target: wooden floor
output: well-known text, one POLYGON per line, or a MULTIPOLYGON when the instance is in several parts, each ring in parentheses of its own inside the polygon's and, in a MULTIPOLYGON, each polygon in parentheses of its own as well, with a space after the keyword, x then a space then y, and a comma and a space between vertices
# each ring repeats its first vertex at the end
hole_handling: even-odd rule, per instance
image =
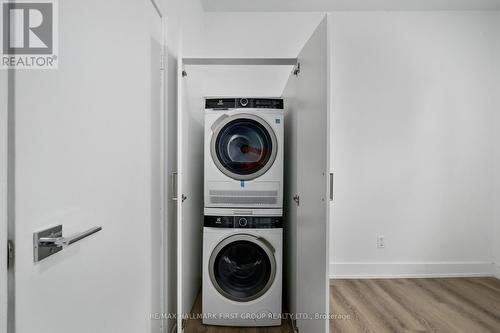
POLYGON ((500 332, 500 280, 493 278, 452 278, 450 279, 407 279, 385 280, 335 280, 331 281, 330 302, 331 306, 330 311, 339 318, 330 321, 330 332, 344 332, 348 333, 363 332, 369 333, 394 332, 422 332, 477 333, 500 332))
MULTIPOLYGON (((493 278, 453 278, 449 279, 379 279, 357 280, 332 280, 330 291, 330 333, 379 333, 392 332, 396 333, 411 332, 474 333, 500 333, 500 280, 493 278)), ((266 328, 238 328, 207 326, 201 325, 201 319, 189 319, 186 325, 185 333, 293 333, 290 321, 285 321, 282 327, 266 328)), ((201 313, 201 297, 197 298, 193 313, 201 313)))

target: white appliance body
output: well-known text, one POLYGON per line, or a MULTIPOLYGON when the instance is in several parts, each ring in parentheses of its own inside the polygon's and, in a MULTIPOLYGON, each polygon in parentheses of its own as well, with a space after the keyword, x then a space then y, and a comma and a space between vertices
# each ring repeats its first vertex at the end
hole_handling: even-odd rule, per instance
POLYGON ((232 208, 279 209, 282 213, 283 203, 283 157, 284 131, 283 110, 277 109, 253 108, 236 108, 227 110, 205 109, 204 175, 204 189, 205 215, 210 208, 232 208))
POLYGON ((282 284, 282 253, 283 241, 282 228, 255 229, 249 228, 228 228, 204 227, 203 238, 203 280, 202 297, 203 323, 211 325, 232 326, 279 326, 281 322, 282 284))

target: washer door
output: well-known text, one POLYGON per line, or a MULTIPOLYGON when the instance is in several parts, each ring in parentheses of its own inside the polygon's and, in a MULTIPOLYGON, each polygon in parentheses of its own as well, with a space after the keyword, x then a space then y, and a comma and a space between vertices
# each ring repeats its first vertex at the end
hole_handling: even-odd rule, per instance
POLYGON ((220 171, 232 178, 238 180, 249 180, 257 178, 266 172, 273 164, 277 154, 277 141, 274 132, 267 122, 261 118, 257 116, 249 114, 240 114, 232 116, 226 117, 215 127, 211 142, 211 152, 212 158, 220 171))
POLYGON ((215 288, 225 297, 232 300, 242 302, 247 302, 258 298, 267 292, 274 281, 276 273, 276 263, 274 255, 274 250, 268 242, 261 238, 245 234, 240 234, 226 238, 216 246, 211 255, 209 262, 209 273, 211 281, 215 288))

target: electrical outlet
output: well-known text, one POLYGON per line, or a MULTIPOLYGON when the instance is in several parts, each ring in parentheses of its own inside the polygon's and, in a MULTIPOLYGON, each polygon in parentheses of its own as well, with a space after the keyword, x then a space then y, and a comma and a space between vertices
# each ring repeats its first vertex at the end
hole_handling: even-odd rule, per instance
POLYGON ((381 249, 385 248, 385 237, 384 235, 380 235, 378 236, 377 237, 377 248, 381 249))

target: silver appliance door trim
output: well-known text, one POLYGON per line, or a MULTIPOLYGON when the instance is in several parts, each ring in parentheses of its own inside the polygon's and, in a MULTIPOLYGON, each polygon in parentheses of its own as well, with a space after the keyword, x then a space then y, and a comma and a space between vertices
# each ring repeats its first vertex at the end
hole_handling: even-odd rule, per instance
POLYGON ((279 147, 275 132, 269 124, 263 118, 250 114, 244 113, 225 117, 220 121, 216 122, 213 127, 213 133, 211 138, 210 149, 212 159, 219 170, 227 176, 233 179, 246 181, 255 179, 266 173, 274 163, 276 159, 279 147), (272 149, 270 158, 262 168, 252 174, 246 175, 237 174, 228 170, 219 160, 216 150, 216 142, 221 130, 229 123, 239 119, 248 119, 253 120, 262 125, 269 135, 271 139, 272 149))
POLYGON ((274 255, 275 249, 266 241, 262 241, 263 237, 247 234, 236 234, 223 239, 213 250, 210 256, 208 269, 211 282, 218 292, 225 297, 231 300, 239 302, 248 302, 259 298, 265 294, 271 287, 275 281, 276 273, 276 260, 274 255), (220 287, 215 277, 214 266, 216 257, 225 246, 237 241, 247 241, 253 243, 261 248, 265 252, 269 259, 271 267, 271 271, 269 279, 264 287, 257 293, 249 297, 243 298, 237 297, 228 293, 220 287))

